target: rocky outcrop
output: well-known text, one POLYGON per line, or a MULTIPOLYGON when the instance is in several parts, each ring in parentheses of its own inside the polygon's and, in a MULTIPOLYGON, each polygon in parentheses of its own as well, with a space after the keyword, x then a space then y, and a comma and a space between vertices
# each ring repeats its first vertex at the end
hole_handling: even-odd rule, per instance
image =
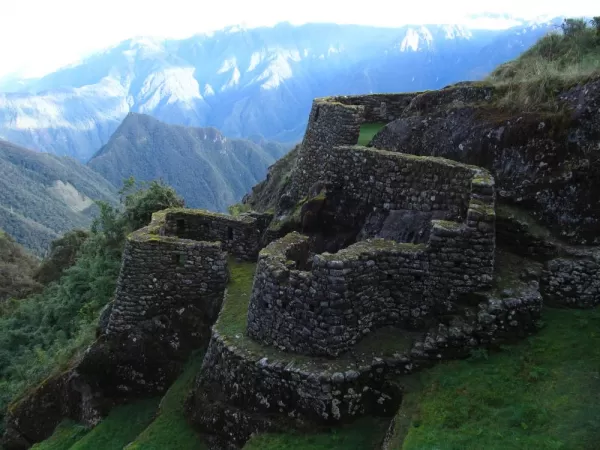
POLYGON ((439 156, 488 168, 496 179, 500 202, 516 204, 532 211, 533 215, 556 236, 575 244, 600 244, 600 214, 595 206, 600 200, 600 189, 597 185, 600 172, 600 160, 598 156, 600 85, 599 79, 563 92, 559 97, 559 107, 556 111, 524 113, 507 111, 496 106, 495 99, 500 94, 489 87, 473 85, 428 92, 416 96, 400 117, 383 128, 373 139, 371 145, 376 148, 418 155, 439 156))

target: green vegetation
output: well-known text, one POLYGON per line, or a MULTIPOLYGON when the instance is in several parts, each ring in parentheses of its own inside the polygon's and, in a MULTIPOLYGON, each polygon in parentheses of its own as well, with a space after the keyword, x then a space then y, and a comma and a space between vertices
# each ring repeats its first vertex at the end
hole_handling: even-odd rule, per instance
POLYGON ((164 123, 148 115, 129 113, 104 147, 91 158, 87 165, 117 186, 123 179, 131 175, 140 180, 146 180, 160 177, 180 194, 190 207, 208 209, 214 211, 226 211, 227 207, 242 198, 252 186, 262 179, 268 167, 287 152, 288 147, 280 143, 261 140, 250 140, 225 137, 215 128, 186 127, 164 123))
POLYGON ((75 263, 77 255, 85 241, 89 236, 89 232, 82 230, 73 230, 64 234, 61 238, 57 239, 51 243, 49 254, 44 260, 35 274, 35 279, 42 284, 47 284, 51 282, 56 281, 60 278, 66 269, 70 267, 75 263))
POLYGON ((219 316, 217 326, 219 331, 223 334, 229 336, 244 335, 246 330, 248 305, 250 298, 253 280, 256 264, 251 262, 238 262, 231 258, 228 263, 230 270, 230 280, 227 289, 227 294, 225 303, 219 316))
POLYGON ((600 37, 597 26, 597 21, 593 21, 591 28, 584 20, 567 19, 562 27, 564 33, 552 33, 541 39, 532 47, 515 60, 500 65, 487 80, 501 88, 502 94, 497 102, 502 106, 521 111, 555 109, 559 106, 555 100, 561 90, 600 75, 600 37))
POLYGON ((31 450, 68 450, 89 431, 86 427, 70 420, 66 420, 58 426, 50 438, 40 443, 33 446, 31 450))
POLYGON ((19 243, 39 256, 45 255, 52 241, 64 233, 75 228, 87 228, 98 211, 93 200, 102 200, 114 205, 118 204, 117 189, 109 182, 89 168, 73 159, 25 149, 0 139, 0 227, 10 235, 19 243))
POLYGON ((384 123, 366 123, 361 125, 359 138, 357 145, 365 146, 368 145, 373 138, 386 124, 384 123))
POLYGON ((113 409, 109 415, 81 439, 68 449, 70 450, 110 450, 121 449, 131 442, 142 431, 143 431, 154 418, 159 400, 158 398, 140 400, 130 404, 120 406, 113 409))
POLYGON ((181 450, 204 450, 206 447, 199 435, 192 429, 184 416, 184 401, 192 386, 195 378, 201 367, 203 359, 203 353, 197 353, 191 357, 184 371, 167 392, 160 403, 158 416, 131 444, 127 446, 127 450, 161 450, 171 448, 181 450))
POLYGON ((100 213, 93 223, 89 236, 81 246, 75 264, 66 270, 60 280, 49 285, 40 293, 19 301, 11 300, 0 304, 0 419, 4 416, 7 405, 45 378, 64 369, 85 350, 95 337, 95 329, 100 311, 113 295, 121 261, 121 255, 126 235, 150 216, 153 211, 169 206, 180 206, 182 202, 169 187, 157 182, 138 185, 129 182, 121 192, 121 208, 116 208, 105 202, 97 202, 100 213))
POLYGON ((237 203, 228 207, 228 212, 233 216, 238 216, 243 213, 245 213, 251 211, 251 209, 250 205, 242 203, 237 203))
POLYGON ((263 212, 275 210, 280 199, 281 194, 290 182, 292 170, 297 160, 300 145, 296 145, 292 150, 269 167, 266 179, 254 186, 248 198, 247 203, 254 210, 263 212))
POLYGON ((469 360, 441 364, 422 374, 422 391, 411 393, 408 400, 412 405, 410 415, 413 420, 403 445, 401 441, 403 432, 398 432, 395 449, 411 450, 526 449, 595 449, 600 438, 600 423, 596 419, 600 413, 600 310, 580 311, 547 309, 544 313, 545 327, 536 335, 518 344, 504 347, 500 353, 478 352, 469 360))
POLYGON ((294 449, 305 450, 372 450, 379 449, 386 431, 389 421, 385 419, 363 418, 350 425, 345 426, 314 434, 300 433, 277 434, 273 433, 258 435, 251 438, 244 446, 244 450, 290 450, 294 449))
POLYGON ((0 302, 12 298, 22 298, 41 289, 41 285, 35 280, 35 275, 39 262, 38 260, 27 252, 7 234, 0 230, 0 302))

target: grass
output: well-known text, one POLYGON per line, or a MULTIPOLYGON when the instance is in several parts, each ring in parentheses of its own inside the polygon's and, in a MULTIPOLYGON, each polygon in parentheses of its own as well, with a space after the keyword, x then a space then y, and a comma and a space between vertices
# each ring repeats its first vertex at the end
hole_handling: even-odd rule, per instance
POLYGON ((201 367, 203 359, 203 353, 197 353, 191 357, 184 371, 167 392, 160 403, 158 416, 131 444, 126 447, 127 450, 161 450, 165 449, 192 450, 205 450, 206 446, 198 434, 191 428, 184 415, 184 405, 185 397, 189 393, 195 378, 201 367))
POLYGON ((31 450, 68 450, 89 431, 85 426, 69 420, 66 420, 58 426, 51 437, 44 441, 33 446, 31 450))
POLYGON ((385 419, 363 418, 350 425, 334 429, 328 432, 309 434, 292 433, 284 434, 269 433, 255 436, 250 439, 243 448, 243 450, 290 450, 294 449, 303 450, 372 450, 379 449, 386 431, 389 421, 385 419))
POLYGON ((250 262, 238 262, 231 257, 229 261, 230 275, 230 280, 227 289, 227 296, 226 301, 219 316, 216 326, 220 333, 230 336, 243 336, 246 331, 248 306, 250 298, 256 263, 250 262))
POLYGON ((501 65, 488 77, 487 81, 500 88, 501 93, 498 99, 499 106, 516 109, 520 112, 534 111, 559 108, 556 98, 559 93, 569 87, 596 77, 600 75, 600 35, 594 28, 588 27, 567 35, 552 33, 539 40, 534 46, 522 54, 519 58, 501 65))
POLYGON ((69 448, 71 450, 114 450, 121 449, 135 439, 150 423, 154 419, 159 399, 157 398, 138 400, 137 402, 117 407, 101 422, 81 439, 69 448))
POLYGON ((370 143, 373 138, 386 124, 384 123, 366 123, 361 125, 359 138, 357 145, 365 146, 370 143))
POLYGON ((472 450, 537 449, 596 449, 600 440, 600 328, 600 310, 582 311, 547 309, 544 313, 545 327, 536 335, 516 345, 504 348, 502 352, 489 355, 485 352, 478 352, 478 358, 441 364, 421 375, 422 390, 409 394, 407 402, 417 406, 410 411, 411 421, 406 434, 399 425, 394 450, 472 450))

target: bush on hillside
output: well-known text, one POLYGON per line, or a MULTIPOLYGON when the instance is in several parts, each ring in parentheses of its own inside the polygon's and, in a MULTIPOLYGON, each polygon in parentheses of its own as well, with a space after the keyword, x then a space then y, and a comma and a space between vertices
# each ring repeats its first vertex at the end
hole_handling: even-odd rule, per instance
POLYGON ((3 416, 8 403, 53 373, 63 369, 91 343, 95 336, 95 327, 100 311, 112 297, 120 267, 122 251, 127 233, 146 224, 144 220, 154 212, 172 206, 182 206, 183 202, 170 187, 158 182, 153 182, 146 185, 137 185, 132 181, 126 184, 122 192, 121 208, 117 209, 100 201, 100 214, 95 220, 89 234, 78 251, 75 264, 65 270, 60 280, 47 286, 42 293, 23 300, 0 303, 0 420, 3 416))

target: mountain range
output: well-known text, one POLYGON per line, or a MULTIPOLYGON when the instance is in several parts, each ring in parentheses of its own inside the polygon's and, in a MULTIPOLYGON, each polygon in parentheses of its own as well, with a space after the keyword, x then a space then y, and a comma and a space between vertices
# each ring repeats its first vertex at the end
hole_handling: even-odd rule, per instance
POLYGON ((225 212, 228 206, 237 202, 256 184, 263 179, 269 166, 289 150, 285 145, 260 139, 251 140, 227 138, 215 128, 198 128, 166 124, 147 115, 129 113, 104 146, 85 165, 74 158, 34 151, 0 140, 0 227, 22 244, 39 255, 46 253, 52 241, 73 228, 86 228, 97 210, 94 200, 102 200, 117 205, 117 190, 126 178, 132 176, 139 181, 161 179, 173 187, 184 199, 187 206, 225 212))
POLYGON ((312 24, 298 26, 282 23, 275 26, 249 29, 230 27, 211 34, 203 34, 180 40, 165 40, 134 38, 36 80, 7 79, 3 86, 5 93, 0 94, 0 137, 26 147, 87 161, 104 145, 130 112, 146 114, 170 124, 218 128, 225 136, 295 142, 302 138, 312 98, 326 95, 434 89, 457 81, 481 78, 500 63, 515 57, 559 23, 560 18, 542 23, 530 23, 506 30, 475 30, 459 26, 426 25, 380 28, 354 25, 312 24))

